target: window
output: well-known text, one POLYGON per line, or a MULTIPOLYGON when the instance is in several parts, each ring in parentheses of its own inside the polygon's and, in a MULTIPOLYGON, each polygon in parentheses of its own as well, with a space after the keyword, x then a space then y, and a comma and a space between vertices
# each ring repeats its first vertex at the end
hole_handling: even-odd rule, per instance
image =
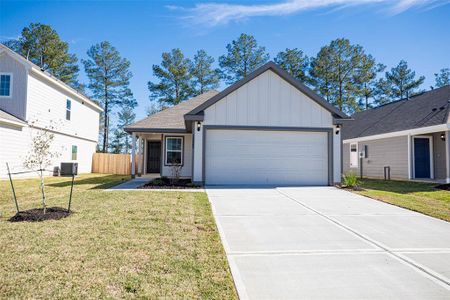
POLYGON ((71 118, 71 100, 66 100, 66 120, 70 120, 71 118))
POLYGON ((72 160, 77 160, 77 147, 76 145, 72 145, 72 160))
POLYGON ((358 145, 355 143, 351 144, 350 145, 350 167, 353 168, 358 168, 358 145))
POLYGON ((11 74, 1 73, 0 76, 0 97, 10 97, 12 93, 12 76, 11 74))
POLYGON ((182 165, 183 163, 183 137, 166 137, 165 148, 165 165, 182 165))

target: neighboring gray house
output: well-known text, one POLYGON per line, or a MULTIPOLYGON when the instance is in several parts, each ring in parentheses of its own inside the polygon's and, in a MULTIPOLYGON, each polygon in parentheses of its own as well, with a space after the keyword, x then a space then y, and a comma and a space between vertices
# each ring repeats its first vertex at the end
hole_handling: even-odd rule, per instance
POLYGON ((363 175, 367 177, 380 178, 384 177, 384 167, 390 167, 391 179, 423 179, 450 182, 450 140, 449 135, 450 125, 449 118, 450 96, 450 86, 445 86, 405 99, 397 101, 372 109, 354 114, 352 122, 345 122, 342 132, 343 146, 343 172, 360 172, 361 163, 359 155, 363 155, 362 164, 363 175))
POLYGON ((133 148, 133 155, 138 149, 138 175, 154 173, 164 176, 172 176, 172 163, 182 164, 181 177, 191 178, 195 182, 210 185, 246 184, 259 185, 330 185, 341 181, 341 153, 340 124, 346 116, 272 62, 269 62, 248 76, 220 92, 210 91, 130 125, 125 130, 133 135, 133 145, 138 138, 138 146, 133 148))

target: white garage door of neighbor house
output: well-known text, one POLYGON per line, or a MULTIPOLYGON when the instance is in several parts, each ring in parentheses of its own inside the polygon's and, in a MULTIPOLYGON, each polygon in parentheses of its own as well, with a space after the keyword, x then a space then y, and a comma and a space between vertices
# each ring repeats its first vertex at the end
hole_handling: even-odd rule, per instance
POLYGON ((207 185, 328 185, 328 145, 326 132, 275 131, 208 129, 206 133, 205 162, 205 181, 207 185))

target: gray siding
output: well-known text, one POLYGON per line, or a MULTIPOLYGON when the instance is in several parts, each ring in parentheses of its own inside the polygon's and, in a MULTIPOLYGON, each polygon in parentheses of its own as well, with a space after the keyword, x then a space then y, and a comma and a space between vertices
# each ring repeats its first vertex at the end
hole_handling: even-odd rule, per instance
POLYGON ((8 55, 4 54, 0 56, 0 72, 12 73, 13 77, 12 92, 12 97, 4 97, 0 98, 0 109, 1 109, 23 120, 27 119, 26 118, 26 110, 27 88, 27 72, 24 66, 8 55))
POLYGON ((433 148, 434 156, 433 154, 434 166, 434 175, 435 179, 445 179, 446 177, 446 156, 445 141, 441 141, 440 135, 445 132, 441 132, 437 133, 433 133, 433 148))
MULTIPOLYGON (((391 170, 391 179, 408 179, 408 136, 400 136, 402 137, 397 137, 361 142, 358 143, 358 151, 361 151, 366 144, 368 147, 368 158, 363 158, 363 176, 374 178, 384 178, 384 166, 390 166, 391 170)), ((357 169, 355 168, 350 169, 350 153, 349 148, 350 144, 344 144, 343 152, 344 172, 348 172, 351 171, 359 173, 360 164, 357 169)))

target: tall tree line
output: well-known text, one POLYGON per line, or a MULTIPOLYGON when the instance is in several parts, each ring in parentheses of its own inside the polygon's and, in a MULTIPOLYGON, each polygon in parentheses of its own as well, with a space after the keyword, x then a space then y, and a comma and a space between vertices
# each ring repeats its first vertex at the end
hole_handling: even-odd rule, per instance
MULTIPOLYGON (((273 61, 298 80, 304 83, 342 111, 349 114, 381 105, 400 99, 408 98, 423 91, 421 87, 425 79, 424 76, 418 76, 408 65, 406 61, 402 60, 395 66, 388 70, 360 45, 351 43, 348 39, 338 38, 323 46, 315 56, 308 57, 300 48, 288 48, 277 53, 273 61)), ((226 54, 219 56, 218 63, 219 68, 214 68, 214 58, 210 56, 203 50, 198 51, 193 60, 187 58, 179 48, 163 53, 161 65, 153 65, 153 74, 156 80, 148 83, 152 105, 148 113, 152 114, 166 107, 177 104, 199 94, 218 87, 221 79, 227 84, 231 84, 245 77, 270 59, 265 47, 260 45, 252 35, 242 34, 225 46, 226 54), (207 78, 198 74, 208 74, 207 78)), ((450 83, 450 68, 444 68, 435 74, 436 87, 441 87, 450 83)))

